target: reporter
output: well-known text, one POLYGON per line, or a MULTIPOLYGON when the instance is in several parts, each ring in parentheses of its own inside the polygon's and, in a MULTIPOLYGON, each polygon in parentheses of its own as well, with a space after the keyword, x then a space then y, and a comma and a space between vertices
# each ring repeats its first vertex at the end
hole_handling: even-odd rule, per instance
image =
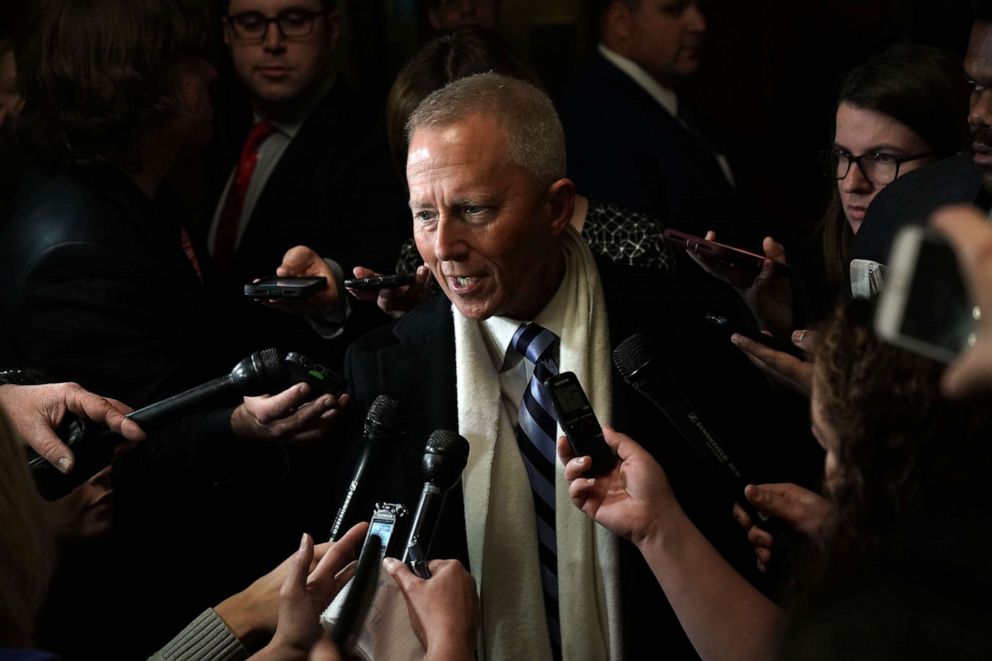
MULTIPOLYGON (((984 618, 991 615, 992 565, 981 551, 992 527, 992 507, 985 496, 988 476, 992 471, 992 416, 984 407, 956 404, 939 397, 940 365, 879 342, 870 330, 871 305, 856 300, 838 311, 826 328, 816 356, 811 407, 815 435, 827 452, 823 472, 832 507, 806 568, 803 601, 812 603, 838 585, 853 586, 884 573, 900 587, 923 591, 930 584, 960 588, 956 578, 966 568, 977 580, 965 593, 969 601, 982 604, 984 618)), ((638 545, 698 651, 705 658, 767 658, 776 652, 785 624, 785 613, 737 575, 687 518, 673 495, 663 470, 632 439, 604 427, 605 438, 622 461, 610 474, 592 479, 582 477, 589 460, 572 456, 566 440, 558 440, 573 503, 594 520, 638 545)), ((992 642, 980 639, 981 651, 992 654, 992 642)))

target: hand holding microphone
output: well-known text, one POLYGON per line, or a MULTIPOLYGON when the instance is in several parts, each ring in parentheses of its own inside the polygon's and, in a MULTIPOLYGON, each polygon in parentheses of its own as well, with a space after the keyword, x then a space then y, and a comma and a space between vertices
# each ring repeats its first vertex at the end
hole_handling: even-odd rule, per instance
POLYGON ((402 560, 420 578, 431 578, 426 560, 447 493, 460 479, 467 462, 469 445, 465 438, 455 432, 447 430, 436 430, 430 436, 427 442, 421 465, 424 483, 402 560))

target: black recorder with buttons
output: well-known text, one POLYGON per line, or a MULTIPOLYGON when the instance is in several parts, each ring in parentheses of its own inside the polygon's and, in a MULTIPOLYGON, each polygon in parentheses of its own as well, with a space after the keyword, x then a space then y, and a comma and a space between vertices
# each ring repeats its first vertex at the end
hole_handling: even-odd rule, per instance
POLYGON ((587 456, 591 457, 591 466, 584 474, 591 476, 601 475, 610 472, 616 464, 617 458, 604 439, 601 426, 575 374, 571 372, 564 372, 546 380, 543 385, 550 396, 560 425, 564 432, 576 457, 587 456))

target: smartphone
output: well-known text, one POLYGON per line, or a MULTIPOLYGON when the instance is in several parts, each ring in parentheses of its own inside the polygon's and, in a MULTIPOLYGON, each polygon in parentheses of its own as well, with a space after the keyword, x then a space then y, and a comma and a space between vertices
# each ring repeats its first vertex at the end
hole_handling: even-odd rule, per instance
POLYGON ((393 288, 408 285, 414 282, 416 274, 410 273, 408 274, 378 275, 365 278, 347 279, 344 282, 345 288, 361 290, 362 289, 374 289, 393 288))
POLYGON ((316 362, 301 354, 294 352, 288 352, 283 362, 286 372, 288 383, 293 384, 301 382, 307 383, 318 392, 337 396, 345 391, 347 387, 347 380, 340 374, 316 362))
POLYGON ((321 291, 327 287, 326 277, 287 277, 269 276, 244 286, 244 295, 249 298, 270 299, 286 298, 297 299, 307 298, 321 291))
POLYGON ((777 351, 787 353, 801 359, 806 360, 805 353, 798 347, 788 341, 753 330, 747 329, 740 324, 736 324, 723 315, 708 313, 705 318, 710 324, 726 332, 728 337, 736 333, 760 343, 777 351))
POLYGON ((406 515, 407 509, 402 504, 394 503, 376 503, 365 540, 363 544, 363 553, 373 537, 377 537, 381 540, 380 560, 388 555, 390 548, 390 542, 398 520, 406 515))
MULTIPOLYGON (((677 248, 697 251, 708 257, 717 259, 734 266, 750 270, 756 273, 760 272, 763 263, 766 258, 762 255, 699 237, 672 229, 668 228, 663 231, 663 238, 667 243, 677 248)), ((788 275, 792 269, 788 264, 772 259, 774 271, 777 275, 788 275)))
POLYGON ((613 469, 618 459, 604 439, 601 426, 575 374, 571 372, 565 372, 545 380, 544 385, 551 398, 558 420, 570 444, 575 456, 591 456, 591 466, 585 473, 590 476, 602 475, 613 469))
POLYGON ((949 362, 974 342, 981 311, 971 302, 952 248, 938 235, 917 224, 903 227, 896 235, 890 254, 888 272, 875 314, 874 324, 876 332, 881 338, 893 344, 938 361, 949 362))

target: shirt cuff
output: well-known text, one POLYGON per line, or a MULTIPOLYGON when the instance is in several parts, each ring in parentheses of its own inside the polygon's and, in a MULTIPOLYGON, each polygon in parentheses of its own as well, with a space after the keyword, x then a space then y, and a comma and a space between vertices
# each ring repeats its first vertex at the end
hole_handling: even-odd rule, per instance
POLYGON ((325 257, 325 261, 332 270, 339 294, 338 302, 328 310, 318 314, 309 314, 305 317, 308 323, 317 334, 324 339, 334 339, 343 333, 350 314, 350 306, 347 293, 344 287, 344 273, 340 263, 325 257))

